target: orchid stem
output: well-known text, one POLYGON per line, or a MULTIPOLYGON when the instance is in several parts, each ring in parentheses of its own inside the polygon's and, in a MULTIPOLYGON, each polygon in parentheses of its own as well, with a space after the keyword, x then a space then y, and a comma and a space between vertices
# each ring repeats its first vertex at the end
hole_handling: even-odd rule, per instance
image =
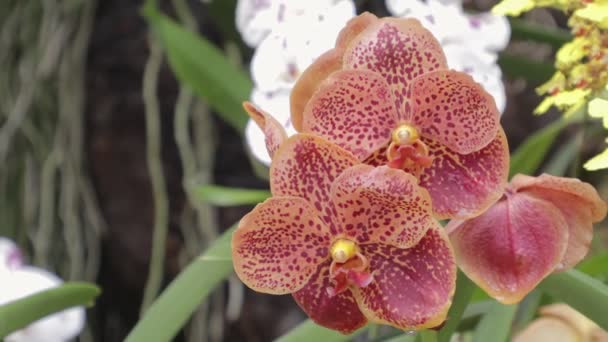
POLYGON ((437 342, 437 332, 432 330, 421 330, 418 335, 419 337, 420 342, 437 342))

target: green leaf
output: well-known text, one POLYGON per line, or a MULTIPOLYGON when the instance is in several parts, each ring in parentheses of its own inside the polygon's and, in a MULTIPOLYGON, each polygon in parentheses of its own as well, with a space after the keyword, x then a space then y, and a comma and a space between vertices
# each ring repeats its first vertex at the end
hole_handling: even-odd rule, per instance
POLYGON ((512 176, 517 173, 521 173, 530 175, 534 174, 544 159, 544 157, 562 129, 569 123, 565 120, 559 119, 539 130, 526 139, 511 157, 510 170, 510 175, 512 176))
POLYGON ((579 141, 583 140, 582 139, 582 131, 578 134, 573 136, 565 143, 561 147, 547 163, 542 172, 557 176, 564 176, 566 173, 569 167, 575 159, 580 149, 580 145, 579 141))
POLYGON ((175 278, 148 310, 144 316, 136 325, 127 337, 126 342, 165 341, 171 341, 179 331, 187 322, 192 314, 215 287, 232 273, 231 241, 232 233, 236 227, 233 226, 219 237, 208 250, 195 260, 175 278))
POLYGON ((550 28, 546 26, 530 22, 522 19, 510 18, 509 20, 511 25, 512 33, 512 39, 525 40, 529 40, 547 43, 556 48, 558 48, 572 39, 572 35, 567 31, 562 29, 550 28))
POLYGON ((76 306, 89 306, 93 305, 95 299, 101 292, 99 288, 93 284, 76 282, 62 284, 63 285, 28 296, 8 303, 0 306, 0 340, 15 331, 24 328, 29 324, 51 314, 76 306))
POLYGON ((517 309, 517 305, 504 305, 498 302, 494 302, 488 313, 483 316, 476 329, 473 336, 473 342, 484 342, 491 341, 502 342, 507 341, 510 333, 512 321, 513 321, 517 309))
POLYGON ((457 275, 456 290, 452 305, 449 310, 447 322, 438 334, 438 342, 449 342, 452 335, 458 326, 469 302, 476 286, 464 273, 459 270, 457 275))
POLYGON ((383 340, 383 342, 412 342, 416 341, 417 335, 415 334, 404 333, 397 336, 393 337, 383 340))
POLYGON ((336 342, 349 341, 354 337, 364 332, 367 328, 366 326, 349 335, 344 335, 338 332, 319 326, 311 320, 309 318, 287 333, 276 340, 276 342, 301 342, 299 341, 336 342))
POLYGON ((517 331, 521 330, 531 322, 536 315, 536 313, 541 302, 542 296, 540 291, 534 290, 526 296, 522 302, 519 305, 515 320, 513 331, 517 331))
POLYGON ((212 185, 197 186, 196 192, 199 198, 204 201, 217 206, 228 206, 247 205, 260 203, 271 196, 271 193, 267 190, 247 189, 227 187, 212 185))
POLYGON ((591 276, 596 277, 608 274, 608 252, 603 254, 597 255, 589 258, 580 263, 577 267, 577 269, 591 276))
POLYGON ((593 321, 605 330, 608 330, 608 287, 600 281, 577 270, 569 270, 564 272, 554 274, 548 277, 540 283, 539 288, 554 298, 571 306, 593 321))
POLYGON ((169 63, 178 80, 191 88, 194 92, 212 106, 221 116, 227 122, 235 128, 238 132, 242 133, 247 122, 247 117, 241 105, 243 101, 248 99, 252 88, 252 83, 243 71, 229 63, 225 55, 217 48, 208 41, 176 23, 169 18, 159 13, 152 7, 146 7, 144 12, 149 24, 157 33, 160 40, 166 51, 169 63))

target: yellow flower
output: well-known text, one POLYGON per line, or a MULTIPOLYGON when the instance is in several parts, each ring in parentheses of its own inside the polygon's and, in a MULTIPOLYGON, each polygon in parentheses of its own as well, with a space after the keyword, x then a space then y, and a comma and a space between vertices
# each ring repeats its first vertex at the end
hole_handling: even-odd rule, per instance
POLYGON ((575 16, 581 18, 591 21, 597 24, 600 28, 604 29, 608 29, 608 0, 597 0, 593 3, 589 3, 586 7, 576 10, 574 13, 575 16))
POLYGON ((589 102, 588 108, 588 112, 591 117, 596 118, 600 118, 603 120, 603 124, 606 129, 608 129, 608 100, 600 98, 595 98, 589 102))
POLYGON ((586 162, 583 166, 586 170, 590 171, 594 171, 602 169, 608 168, 608 148, 601 153, 592 158, 586 162))
POLYGON ((505 0, 493 7, 492 12, 498 15, 505 15, 518 16, 523 13, 530 10, 536 6, 535 1, 531 0, 505 0))
POLYGON ((590 90, 582 89, 576 89, 569 91, 562 91, 554 95, 548 96, 541 102, 534 111, 535 114, 543 114, 553 105, 564 111, 566 116, 570 115, 580 108, 586 103, 587 97, 590 93, 590 90))

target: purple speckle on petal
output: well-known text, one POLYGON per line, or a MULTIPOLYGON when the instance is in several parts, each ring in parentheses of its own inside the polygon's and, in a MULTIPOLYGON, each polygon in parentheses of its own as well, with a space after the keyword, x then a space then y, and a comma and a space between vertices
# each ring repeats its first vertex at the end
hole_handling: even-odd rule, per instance
POLYGON ((10 269, 14 269, 19 267, 23 265, 23 258, 22 254, 19 249, 16 248, 11 250, 8 254, 7 259, 7 265, 10 269))
POLYGON ((435 24, 434 16, 432 15, 429 15, 425 16, 425 20, 426 18, 428 22, 429 21, 431 24, 435 24))
POLYGON ((477 18, 469 18, 469 22, 472 28, 479 29, 481 26, 481 20, 480 20, 477 18))
POLYGON ((283 22, 285 18, 285 13, 286 7, 285 9, 285 4, 280 4, 279 7, 278 16, 277 18, 279 22, 283 22))

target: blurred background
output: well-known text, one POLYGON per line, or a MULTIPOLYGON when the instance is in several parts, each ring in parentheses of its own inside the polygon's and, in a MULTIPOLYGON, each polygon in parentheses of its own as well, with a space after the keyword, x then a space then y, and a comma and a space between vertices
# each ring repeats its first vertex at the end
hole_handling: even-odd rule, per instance
MULTIPOLYGON (((0 235, 13 239, 21 247, 29 263, 53 271, 65 280, 83 280, 98 283, 104 291, 87 315, 88 322, 80 341, 122 341, 138 319, 149 274, 152 240, 160 241, 164 253, 159 285, 165 286, 216 237, 239 220, 253 206, 210 203, 203 188, 206 184, 253 189, 268 189, 265 166, 250 155, 242 134, 228 118, 177 81, 160 44, 142 14, 143 1, 121 0, 59 0, 39 1, 3 0, 0 4, 0 230, 0 235), (166 237, 153 234, 155 223, 168 226, 166 237)), ((537 9, 518 18, 508 46, 498 54, 507 103, 501 120, 513 151, 530 135, 562 115, 554 109, 542 116, 531 115, 541 100, 534 88, 550 78, 555 50, 569 37, 564 14, 553 10, 537 9), (545 43, 526 35, 527 24, 554 32, 545 43)), ((282 335, 306 317, 289 296, 255 295, 233 276, 214 291, 175 340, 182 341, 267 341, 282 335)), ((243 41, 235 24, 236 0, 191 1, 179 0, 158 3, 163 12, 212 43, 238 71, 247 76, 254 50, 243 41)), ((564 128, 544 159, 541 169, 579 177, 596 185, 602 197, 607 198, 606 172, 585 173, 581 164, 603 149, 604 132, 599 123, 586 121, 564 128)), ((379 16, 390 16, 384 0, 355 0, 356 12, 369 11, 379 16)), ((488 11, 496 1, 463 1, 466 12, 488 11)), ((604 249, 608 241, 605 227, 599 227, 592 253, 604 249)), ((245 112, 236 113, 243 121, 245 112)))

